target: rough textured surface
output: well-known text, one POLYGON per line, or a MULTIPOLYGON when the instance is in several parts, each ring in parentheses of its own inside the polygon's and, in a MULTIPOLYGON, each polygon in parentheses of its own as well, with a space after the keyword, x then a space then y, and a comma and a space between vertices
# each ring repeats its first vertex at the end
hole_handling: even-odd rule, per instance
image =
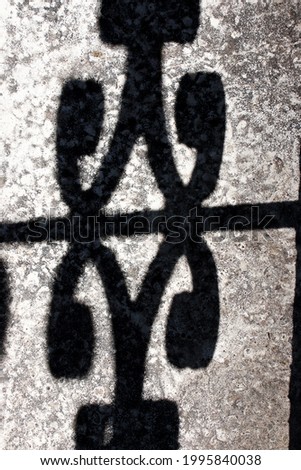
MULTIPOLYGON (((145 399, 168 399, 177 402, 180 415, 180 444, 182 448, 243 449, 282 449, 288 446, 289 389, 296 250, 294 229, 271 230, 268 237, 260 233, 207 234, 206 239, 216 262, 219 283, 220 317, 219 337, 213 360, 205 370, 176 369, 167 360, 164 341, 168 314, 174 295, 191 289, 191 275, 185 256, 180 259, 166 288, 153 328, 147 359, 144 395, 145 399)), ((220 73, 225 89, 227 112, 225 145, 219 178, 215 191, 205 202, 206 206, 298 200, 299 173, 300 123, 300 6, 297 1, 231 0, 203 0, 201 7, 200 28, 193 44, 166 44, 163 51, 163 94, 168 130, 178 170, 186 183, 195 162, 195 152, 178 142, 174 116, 175 98, 181 77, 188 72, 208 71, 220 73)), ((104 125, 96 154, 83 158, 81 164, 82 186, 88 187, 110 142, 117 120, 125 74, 126 48, 104 44, 100 41, 97 21, 98 5, 94 2, 28 1, 2 0, 1 11, 6 31, 4 49, 1 162, 1 221, 14 222, 40 216, 64 216, 69 210, 61 198, 56 176, 55 135, 60 93, 65 82, 71 79, 93 79, 102 83, 105 100, 104 125)), ((101 280, 93 263, 87 263, 77 289, 77 299, 92 309, 96 344, 92 368, 88 376, 81 380, 57 380, 50 374, 46 358, 46 327, 55 269, 67 250, 67 242, 29 245, 7 244, 1 246, 1 258, 7 265, 12 299, 3 367, 6 380, 4 398, 3 449, 74 449, 74 420, 79 407, 88 403, 112 403, 114 387, 114 370, 112 336, 109 309, 101 280)), ((109 211, 164 208, 164 201, 145 156, 147 149, 141 138, 136 144, 118 188, 107 205, 109 211)), ((159 245, 158 235, 111 239, 106 242, 116 253, 132 298, 137 296, 143 277, 159 245)))

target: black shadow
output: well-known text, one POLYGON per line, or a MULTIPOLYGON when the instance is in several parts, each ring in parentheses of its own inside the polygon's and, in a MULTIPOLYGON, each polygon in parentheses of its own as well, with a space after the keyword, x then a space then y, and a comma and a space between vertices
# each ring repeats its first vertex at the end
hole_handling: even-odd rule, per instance
MULTIPOLYGON (((166 217, 188 217, 191 204, 198 205, 212 192, 217 180, 222 155, 225 124, 225 108, 223 88, 219 77, 214 74, 199 74, 183 77, 178 94, 176 116, 180 140, 197 150, 198 158, 190 184, 185 188, 176 169, 166 128, 163 106, 161 57, 163 43, 171 40, 183 43, 194 40, 198 25, 199 1, 165 2, 103 2, 100 23, 102 39, 113 44, 125 44, 128 48, 127 75, 122 97, 119 118, 108 153, 104 156, 100 170, 89 190, 82 192, 79 181, 78 159, 95 151, 100 134, 103 104, 103 98, 100 86, 91 81, 84 83, 77 81, 68 82, 63 90, 58 116, 57 150, 58 178, 63 198, 71 210, 71 214, 81 218, 87 227, 87 216, 98 216, 116 188, 135 142, 139 136, 144 136, 148 147, 148 158, 159 187, 165 197, 166 205, 166 217)), ((92 360, 94 339, 93 324, 89 310, 73 300, 75 286, 87 259, 93 259, 103 280, 111 312, 115 347, 116 373, 115 402, 110 406, 88 405, 80 409, 76 424, 76 448, 157 449, 178 448, 178 414, 176 404, 163 400, 157 402, 143 401, 143 386, 147 351, 153 323, 167 282, 177 261, 182 254, 186 254, 193 276, 193 292, 175 298, 169 320, 166 341, 168 359, 178 367, 206 367, 212 358, 218 333, 219 310, 216 268, 211 254, 200 234, 197 244, 180 236, 163 242, 148 271, 136 302, 130 300, 123 274, 112 252, 101 244, 100 239, 87 245, 75 240, 59 268, 55 281, 48 329, 49 363, 52 373, 57 377, 77 378, 87 374, 92 360), (107 443, 106 427, 111 427, 111 437, 107 443)), ((103 228, 99 227, 94 233, 101 238, 103 228)), ((177 233, 177 223, 171 225, 173 234, 177 233)))
MULTIPOLYGON (((163 107, 161 58, 163 41, 175 40, 182 43, 193 40, 197 29, 199 9, 198 2, 176 2, 136 2, 125 9, 125 5, 104 2, 100 22, 102 37, 106 42, 128 45, 127 79, 123 92, 119 118, 109 152, 104 158, 100 171, 90 190, 85 193, 85 205, 88 201, 90 211, 104 206, 117 186, 135 141, 143 134, 148 146, 148 158, 159 187, 165 197, 166 205, 166 217, 187 217, 192 206, 199 205, 213 190, 217 180, 222 156, 225 125, 225 104, 222 83, 216 74, 199 74, 183 77, 178 94, 176 110, 176 117, 180 140, 197 150, 197 161, 190 184, 184 187, 175 166, 167 134, 163 107)), ((171 226, 172 232, 177 236, 162 243, 156 257, 150 266, 136 302, 130 300, 123 274, 112 252, 102 246, 96 248, 92 245, 90 253, 102 277, 111 311, 115 346, 116 374, 115 401, 111 407, 106 406, 88 405, 80 409, 76 424, 76 448, 153 449, 178 449, 178 414, 176 404, 167 401, 153 402, 143 400, 143 386, 146 356, 153 323, 167 282, 177 261, 182 254, 186 254, 193 275, 193 292, 180 295, 174 300, 168 322, 166 337, 167 357, 177 367, 206 367, 212 358, 217 340, 219 317, 218 284, 215 265, 211 254, 200 234, 195 234, 198 238, 196 244, 190 239, 182 238, 175 221, 171 226), (106 428, 111 429, 111 436, 108 441, 108 434, 106 428)))
MULTIPOLYGON (((297 252, 296 265, 296 278, 295 295, 293 315, 293 327, 292 350, 292 360, 291 369, 290 390, 289 395, 291 406, 290 410, 289 429, 289 449, 294 450, 301 450, 301 237, 300 214, 295 214, 296 220, 296 248, 297 252)), ((299 164, 301 169, 301 150, 300 148, 299 164)), ((301 188, 299 191, 299 200, 301 196, 301 188)), ((301 180, 300 182, 300 189, 301 187, 301 180)))

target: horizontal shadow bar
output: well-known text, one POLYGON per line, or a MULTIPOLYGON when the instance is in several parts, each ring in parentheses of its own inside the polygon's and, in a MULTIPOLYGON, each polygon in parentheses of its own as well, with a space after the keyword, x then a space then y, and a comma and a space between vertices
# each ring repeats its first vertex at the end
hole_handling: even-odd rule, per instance
MULTIPOLYGON (((299 225, 301 210, 300 201, 284 201, 286 202, 243 204, 233 206, 199 207, 180 213, 173 213, 162 210, 156 211, 138 211, 131 213, 119 213, 109 216, 104 214, 88 216, 71 215, 59 218, 39 218, 13 223, 0 223, 0 243, 27 243, 65 241, 76 241, 86 243, 91 242, 99 238, 105 238, 112 235, 119 236, 128 236, 150 233, 166 233, 166 220, 175 217, 183 218, 190 217, 191 210, 197 210, 204 223, 203 231, 234 230, 246 231, 253 230, 292 228, 297 229, 299 225), (139 229, 136 228, 139 222, 139 229)), ((190 220, 194 224, 193 215, 190 220)))

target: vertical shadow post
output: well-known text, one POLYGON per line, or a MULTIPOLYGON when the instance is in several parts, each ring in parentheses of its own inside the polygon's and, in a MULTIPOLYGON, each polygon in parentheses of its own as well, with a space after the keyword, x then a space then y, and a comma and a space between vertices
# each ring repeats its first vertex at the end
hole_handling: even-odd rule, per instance
POLYGON ((0 260, 0 357, 5 354, 5 343, 7 328, 9 317, 9 304, 10 300, 8 279, 6 267, 3 261, 0 260))
MULTIPOLYGON (((290 390, 289 394, 291 409, 290 407, 289 430, 289 449, 296 450, 301 450, 301 225, 299 217, 299 213, 295 214, 296 220, 296 248, 297 252, 296 263, 296 276, 295 295, 293 313, 293 327, 292 350, 292 360, 291 369, 290 390)), ((299 201, 301 200, 301 180, 300 178, 299 201)), ((301 150, 300 148, 299 167, 301 171, 301 150)))

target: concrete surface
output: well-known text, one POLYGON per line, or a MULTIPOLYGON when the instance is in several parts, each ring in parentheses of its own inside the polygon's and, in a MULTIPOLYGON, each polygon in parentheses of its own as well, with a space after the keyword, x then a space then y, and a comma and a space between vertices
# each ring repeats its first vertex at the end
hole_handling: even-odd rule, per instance
MULTIPOLYGON (((288 447, 289 390, 296 251, 294 229, 269 231, 270 237, 246 232, 243 237, 219 237, 218 233, 207 234, 206 238, 217 266, 221 316, 218 341, 213 360, 205 370, 177 369, 167 362, 164 339, 168 312, 174 295, 191 289, 191 277, 185 256, 180 259, 166 288, 154 325, 147 360, 144 397, 150 399, 170 399, 177 403, 180 415, 180 446, 187 449, 284 449, 288 447)), ((215 191, 206 201, 206 206, 298 200, 300 127, 300 5, 299 1, 265 0, 204 0, 201 5, 200 28, 193 44, 182 45, 171 43, 163 47, 163 94, 168 129, 178 170, 184 181, 188 181, 195 159, 193 152, 178 142, 173 112, 180 78, 187 72, 214 71, 221 75, 225 90, 227 111, 225 148, 219 179, 215 191)), ((105 97, 104 127, 96 155, 82 160, 82 184, 88 186, 110 141, 117 120, 121 93, 125 78, 126 48, 102 44, 97 25, 97 1, 73 1, 2 0, 0 8, 4 26, 2 86, 3 98, 1 116, 1 221, 12 222, 43 216, 65 216, 69 210, 60 196, 55 167, 56 114, 63 84, 71 78, 101 80, 105 97)), ((57 380, 51 376, 46 359, 46 325, 55 270, 67 249, 67 241, 45 244, 5 244, 1 246, 1 258, 7 265, 11 292, 10 315, 1 382, 5 377, 2 448, 7 449, 74 449, 74 419, 80 406, 89 403, 112 403, 114 383, 113 348, 109 309, 100 278, 93 264, 88 262, 77 289, 77 297, 92 309, 96 335, 96 350, 91 371, 84 380, 57 380)), ((146 146, 141 138, 136 144, 119 186, 108 204, 108 209, 126 211, 164 208, 163 198, 145 158, 146 146)), ((154 235, 110 240, 106 242, 114 251, 125 275, 131 298, 136 296, 146 271, 159 246, 158 236, 154 235)))

